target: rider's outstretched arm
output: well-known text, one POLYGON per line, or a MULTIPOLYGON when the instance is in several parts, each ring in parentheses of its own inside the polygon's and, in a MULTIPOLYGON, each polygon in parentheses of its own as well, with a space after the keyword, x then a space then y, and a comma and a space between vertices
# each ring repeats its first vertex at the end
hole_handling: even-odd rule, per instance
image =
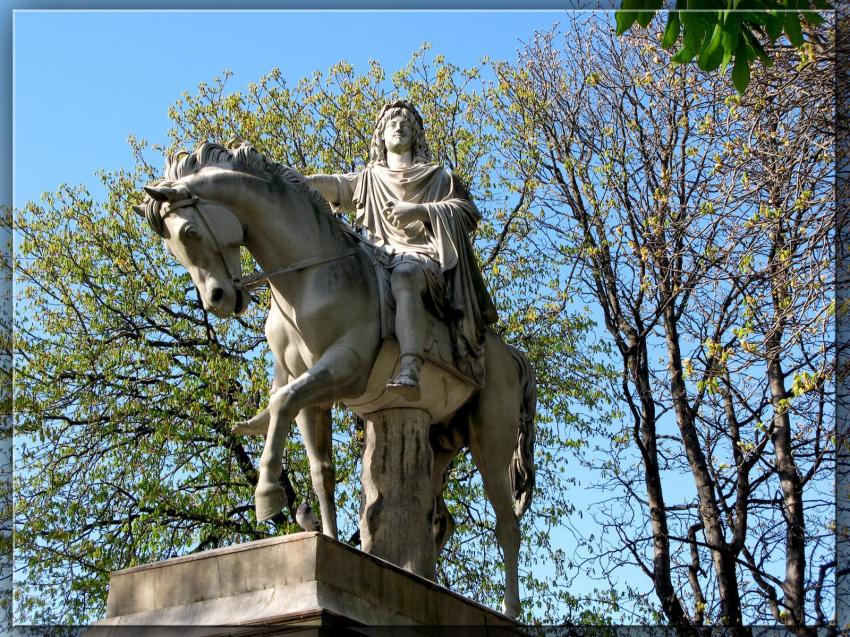
POLYGON ((321 193, 324 198, 335 208, 340 207, 340 194, 339 181, 337 177, 333 175, 320 174, 317 174, 304 177, 309 186, 321 193))

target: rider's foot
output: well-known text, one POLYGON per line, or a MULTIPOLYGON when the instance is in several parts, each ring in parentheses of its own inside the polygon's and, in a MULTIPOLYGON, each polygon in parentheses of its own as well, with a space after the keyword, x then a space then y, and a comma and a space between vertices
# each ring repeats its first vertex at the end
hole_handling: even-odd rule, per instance
POLYGON ((416 354, 411 354, 405 353, 400 356, 399 373, 388 381, 387 388, 411 402, 419 399, 421 394, 419 381, 421 367, 423 363, 423 356, 416 354))

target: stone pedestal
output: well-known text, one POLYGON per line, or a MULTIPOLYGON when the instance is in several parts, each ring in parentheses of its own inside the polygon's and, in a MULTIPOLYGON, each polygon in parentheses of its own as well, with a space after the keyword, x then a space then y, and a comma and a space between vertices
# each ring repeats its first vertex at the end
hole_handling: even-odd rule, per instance
POLYGON ((422 409, 390 409, 365 415, 365 432, 361 482, 363 489, 364 505, 360 523, 362 550, 429 579, 435 579, 436 549, 433 534, 433 523, 435 504, 432 482, 433 454, 429 441, 430 415, 422 409))
POLYGON ((486 626, 490 635, 522 634, 513 620, 389 563, 317 533, 301 533, 219 549, 119 571, 111 574, 106 619, 96 623, 86 634, 90 637, 157 635, 183 637, 238 635, 308 635, 335 634, 341 630, 350 634, 370 634, 367 627, 381 625, 408 626, 407 634, 418 634, 417 626, 486 626))

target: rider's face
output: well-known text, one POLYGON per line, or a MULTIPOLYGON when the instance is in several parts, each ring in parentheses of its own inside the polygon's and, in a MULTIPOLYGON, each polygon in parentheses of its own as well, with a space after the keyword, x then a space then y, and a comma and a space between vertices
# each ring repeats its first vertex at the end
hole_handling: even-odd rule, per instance
POLYGON ((410 119, 404 113, 400 113, 393 116, 386 122, 384 130, 384 142, 388 151, 400 154, 411 149, 413 142, 413 125, 410 119))

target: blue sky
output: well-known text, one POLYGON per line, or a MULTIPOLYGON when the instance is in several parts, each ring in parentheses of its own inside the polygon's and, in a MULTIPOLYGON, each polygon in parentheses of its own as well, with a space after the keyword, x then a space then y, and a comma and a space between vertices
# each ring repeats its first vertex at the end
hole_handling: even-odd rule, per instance
POLYGON ((132 165, 127 139, 130 134, 154 143, 166 141, 167 109, 185 91, 192 92, 200 81, 209 81, 227 68, 234 72, 229 85, 236 90, 277 66, 293 81, 345 58, 359 70, 366 70, 369 58, 378 60, 389 73, 403 65, 423 41, 431 42, 434 52, 461 66, 473 64, 485 55, 495 59, 513 59, 515 50, 537 30, 547 29, 565 16, 563 11, 492 11, 292 11, 270 12, 115 11, 17 12, 14 17, 14 205, 19 206, 64 182, 96 186, 95 170, 132 165))

